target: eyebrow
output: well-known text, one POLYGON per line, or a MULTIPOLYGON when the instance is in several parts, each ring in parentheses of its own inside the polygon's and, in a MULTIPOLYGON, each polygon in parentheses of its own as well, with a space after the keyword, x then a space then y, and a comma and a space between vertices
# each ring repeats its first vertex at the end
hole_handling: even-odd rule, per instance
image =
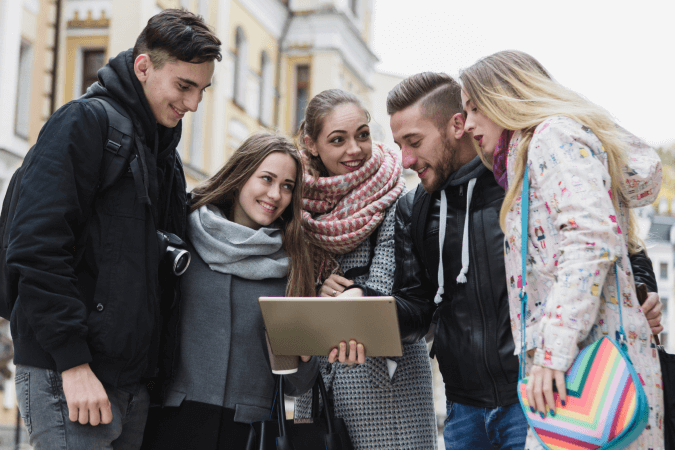
MULTIPOLYGON (((276 178, 278 177, 277 174, 274 173, 270 171, 264 170, 262 172, 266 173, 276 178)), ((291 179, 286 179, 285 182, 289 182, 295 185, 295 181, 291 179)))
MULTIPOLYGON (((179 80, 186 84, 199 88, 198 84, 195 82, 189 79, 186 79, 181 77, 177 77, 179 80)), ((205 89, 211 86, 211 83, 210 83, 204 87, 205 89)))
MULTIPOLYGON (((343 130, 335 130, 333 131, 327 135, 327 138, 331 136, 332 134, 337 133, 347 133, 347 131, 343 130)), ((362 124, 357 130, 357 132, 361 130, 362 128, 367 127, 368 127, 368 124, 362 124)))

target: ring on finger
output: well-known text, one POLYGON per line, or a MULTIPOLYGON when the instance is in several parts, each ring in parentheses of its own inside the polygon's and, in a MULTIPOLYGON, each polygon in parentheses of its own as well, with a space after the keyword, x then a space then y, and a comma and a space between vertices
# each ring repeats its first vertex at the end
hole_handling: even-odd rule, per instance
POLYGON ((333 297, 337 296, 337 291, 334 289, 332 292, 332 296, 335 296, 333 297))

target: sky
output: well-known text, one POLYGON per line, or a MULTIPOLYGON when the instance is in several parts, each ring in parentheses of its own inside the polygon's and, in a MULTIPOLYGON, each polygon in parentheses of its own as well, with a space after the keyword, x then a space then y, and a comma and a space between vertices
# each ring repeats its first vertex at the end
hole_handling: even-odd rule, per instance
POLYGON ((676 135, 675 94, 675 23, 676 9, 674 0, 613 1, 599 0, 512 0, 508 1, 484 0, 459 1, 455 0, 374 0, 374 23, 372 48, 380 61, 376 66, 377 71, 404 76, 428 70, 447 73, 453 76, 483 57, 501 50, 518 49, 537 58, 556 80, 606 109, 619 124, 654 146, 665 146, 673 143, 676 135))

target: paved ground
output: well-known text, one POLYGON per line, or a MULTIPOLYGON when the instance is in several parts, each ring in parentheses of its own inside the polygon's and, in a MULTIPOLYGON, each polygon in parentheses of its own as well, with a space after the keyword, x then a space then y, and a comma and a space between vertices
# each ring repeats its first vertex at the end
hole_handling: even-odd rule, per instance
MULTIPOLYGON (((5 450, 11 449, 15 449, 15 437, 16 429, 15 425, 9 424, 0 424, 0 449, 5 450)), ((27 442, 27 434, 25 428, 21 425, 20 437, 21 443, 19 449, 31 449, 27 442)))

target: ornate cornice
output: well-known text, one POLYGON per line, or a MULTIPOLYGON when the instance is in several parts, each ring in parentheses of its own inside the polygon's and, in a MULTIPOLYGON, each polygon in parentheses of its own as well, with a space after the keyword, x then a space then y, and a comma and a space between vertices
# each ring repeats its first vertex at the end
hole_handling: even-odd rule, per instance
POLYGON ((69 20, 67 23, 67 28, 108 28, 110 24, 110 19, 106 15, 105 10, 101 11, 101 17, 98 19, 93 19, 91 10, 89 10, 85 19, 80 19, 78 11, 75 10, 73 19, 69 20))

